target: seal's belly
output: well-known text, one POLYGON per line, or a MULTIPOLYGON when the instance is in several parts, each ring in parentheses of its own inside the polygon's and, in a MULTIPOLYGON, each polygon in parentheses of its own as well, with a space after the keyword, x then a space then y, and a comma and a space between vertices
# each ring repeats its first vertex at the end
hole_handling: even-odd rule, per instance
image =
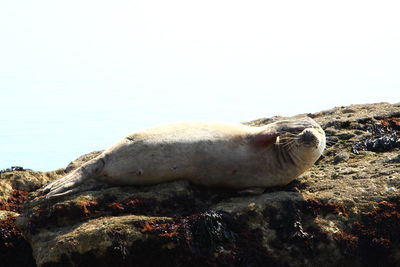
POLYGON ((261 149, 255 147, 250 144, 246 136, 251 132, 246 126, 224 127, 220 130, 214 125, 195 125, 191 127, 185 125, 183 129, 180 124, 147 131, 139 132, 129 136, 105 152, 106 162, 102 175, 113 178, 106 181, 115 184, 140 185, 152 184, 179 179, 185 179, 197 184, 237 188, 260 187, 266 187, 285 184, 296 177, 287 174, 296 172, 276 169, 278 165, 274 155, 273 146, 261 149))
POLYGON ((228 173, 237 172, 237 166, 246 161, 249 157, 248 152, 245 151, 245 147, 239 144, 234 144, 220 140, 199 140, 188 142, 175 140, 173 142, 157 139, 157 141, 141 140, 136 140, 129 144, 125 143, 115 147, 108 153, 106 153, 107 163, 104 169, 104 174, 113 178, 113 182, 123 184, 150 184, 182 178, 187 179, 195 183, 206 180, 215 180, 215 183, 220 183, 217 179, 221 179, 228 173))
POLYGON ((179 179, 185 179, 197 184, 212 186, 218 186, 238 188, 256 187, 257 186, 264 187, 276 185, 276 172, 269 168, 275 166, 277 162, 266 162, 262 154, 269 151, 257 151, 246 144, 217 139, 213 140, 208 139, 194 142, 144 142, 136 141, 128 146, 124 145, 116 148, 110 153, 103 173, 112 178, 112 182, 116 184, 122 184, 139 185, 152 184, 179 179))

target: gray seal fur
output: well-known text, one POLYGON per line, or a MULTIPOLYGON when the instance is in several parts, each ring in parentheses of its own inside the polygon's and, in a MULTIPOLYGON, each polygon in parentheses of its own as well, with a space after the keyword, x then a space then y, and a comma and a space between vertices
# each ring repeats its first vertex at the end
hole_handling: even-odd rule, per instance
POLYGON ((273 187, 287 184, 311 167, 322 154, 326 143, 324 130, 311 118, 306 118, 279 121, 258 127, 253 127, 240 124, 230 124, 197 122, 177 123, 145 129, 131 134, 101 154, 65 176, 49 184, 44 188, 43 193, 47 193, 47 198, 69 194, 79 191, 78 186, 89 180, 95 180, 117 185, 149 185, 179 179, 185 179, 193 183, 207 186, 243 189, 273 187))

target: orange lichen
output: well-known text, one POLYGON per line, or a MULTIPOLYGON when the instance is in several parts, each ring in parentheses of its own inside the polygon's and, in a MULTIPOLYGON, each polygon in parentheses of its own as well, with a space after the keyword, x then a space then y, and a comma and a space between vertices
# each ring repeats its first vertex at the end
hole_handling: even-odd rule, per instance
POLYGON ((179 226, 177 224, 171 223, 159 223, 155 221, 145 221, 141 231, 143 233, 149 232, 150 233, 156 233, 158 236, 163 237, 168 237, 170 238, 175 236, 178 234, 177 230, 179 226))
POLYGON ((369 212, 362 215, 361 220, 354 224, 351 233, 347 233, 343 232, 335 235, 334 239, 338 242, 339 246, 345 255, 356 255, 360 256, 363 262, 370 266, 376 266, 380 265, 385 266, 393 266, 394 260, 388 256, 393 247, 393 243, 397 243, 400 238, 400 199, 396 199, 392 201, 380 201, 377 208, 369 212))
POLYGON ((358 237, 344 232, 342 232, 335 234, 333 237, 336 242, 337 242, 339 247, 345 255, 352 255, 355 249, 356 250, 358 247, 359 243, 359 239, 358 237))
POLYGON ((28 192, 20 190, 14 190, 11 195, 10 198, 9 196, 6 203, 0 203, 0 210, 3 210, 16 212, 20 212, 21 209, 23 204, 26 200, 28 195, 28 192))
POLYGON ((35 234, 37 228, 47 227, 45 225, 61 225, 75 220, 85 220, 107 214, 117 215, 124 214, 143 214, 150 213, 153 211, 152 207, 154 207, 154 200, 134 196, 121 201, 115 201, 115 199, 109 198, 101 200, 82 201, 78 203, 70 202, 67 204, 56 204, 52 206, 43 205, 36 210, 31 217, 30 222, 31 227, 30 228, 32 234, 35 234))
POLYGON ((81 207, 83 215, 83 216, 88 217, 92 214, 90 213, 98 213, 98 203, 95 199, 94 201, 82 201, 81 203, 81 207))
POLYGON ((400 130, 400 118, 392 117, 390 118, 386 118, 379 121, 379 123, 383 124, 384 126, 392 128, 396 130, 400 130))
POLYGON ((335 202, 322 202, 316 199, 312 198, 305 200, 302 208, 306 211, 311 212, 311 213, 314 218, 319 216, 321 213, 324 214, 331 213, 339 215, 343 215, 346 216, 346 212, 344 207, 342 204, 335 202))

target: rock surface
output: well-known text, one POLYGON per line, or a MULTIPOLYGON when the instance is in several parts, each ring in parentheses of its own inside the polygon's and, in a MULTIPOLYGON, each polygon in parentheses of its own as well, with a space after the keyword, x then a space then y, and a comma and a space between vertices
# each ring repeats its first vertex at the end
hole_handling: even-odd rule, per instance
MULTIPOLYGON (((287 186, 267 189, 262 195, 242 195, 235 191, 194 186, 183 180, 151 186, 129 187, 108 187, 51 200, 44 200, 36 190, 46 183, 64 175, 84 162, 98 155, 98 151, 81 157, 67 168, 45 173, 29 171, 0 172, 0 255, 6 266, 124 266, 268 266, 400 266, 400 104, 377 104, 340 107, 313 114, 302 114, 314 118, 326 130, 329 146, 321 159, 308 171, 287 186)), ((274 117, 246 123, 252 125, 262 125, 282 118, 274 117)))

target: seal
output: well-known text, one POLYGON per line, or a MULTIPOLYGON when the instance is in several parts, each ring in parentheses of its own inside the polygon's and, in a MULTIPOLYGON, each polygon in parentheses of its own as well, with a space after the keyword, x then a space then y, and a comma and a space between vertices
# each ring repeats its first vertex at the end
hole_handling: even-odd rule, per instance
POLYGON ((311 118, 305 118, 279 121, 258 127, 253 127, 240 124, 229 124, 196 122, 178 123, 155 127, 136 132, 126 137, 101 154, 65 176, 45 186, 43 192, 49 198, 73 193, 79 191, 78 187, 87 181, 94 180, 117 185, 149 185, 179 179, 185 179, 194 184, 217 187, 244 189, 273 187, 287 184, 311 167, 322 154, 326 143, 325 134, 322 128, 311 118))

